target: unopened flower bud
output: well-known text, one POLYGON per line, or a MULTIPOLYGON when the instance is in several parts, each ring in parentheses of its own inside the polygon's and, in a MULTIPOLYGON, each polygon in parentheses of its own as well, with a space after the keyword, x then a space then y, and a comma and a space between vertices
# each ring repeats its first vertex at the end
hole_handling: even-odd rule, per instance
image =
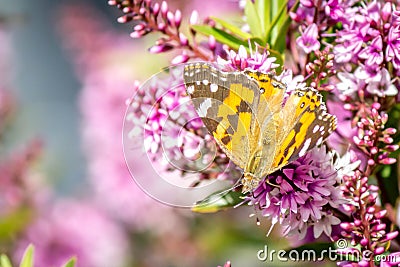
POLYGON ((386 224, 382 223, 375 225, 372 229, 374 230, 372 231, 376 231, 378 232, 386 229, 386 224))
POLYGON ((387 233, 382 240, 379 240, 383 243, 391 240, 397 237, 398 235, 398 231, 394 231, 394 232, 387 233))
POLYGON ((379 151, 377 147, 372 147, 370 151, 372 155, 373 154, 374 155, 378 153, 378 151, 379 151))
POLYGON ((124 15, 120 17, 117 19, 117 22, 123 24, 121 23, 126 23, 134 19, 133 18, 133 17, 128 15, 124 15))
POLYGON ((348 231, 353 229, 353 227, 350 223, 346 222, 344 222, 340 224, 340 227, 345 230, 348 231))
POLYGON ((185 54, 182 54, 175 57, 175 58, 171 60, 171 64, 173 65, 177 65, 178 64, 187 62, 189 60, 189 56, 185 54))
POLYGON ((163 17, 163 18, 167 18, 168 6, 168 5, 166 1, 163 1, 161 5, 161 13, 163 17))
POLYGON ((145 26, 145 24, 139 24, 134 27, 134 31, 139 31, 144 30, 145 26))
POLYGON ((385 158, 381 160, 379 160, 380 165, 381 164, 388 165, 396 163, 397 160, 394 158, 385 158))
POLYGON ((187 46, 188 44, 188 39, 183 33, 179 33, 180 44, 183 46, 187 46))
POLYGON ((377 110, 379 110, 381 108, 381 104, 377 102, 375 102, 370 106, 373 108, 377 110))
POLYGON ((197 10, 193 10, 191 15, 190 18, 190 25, 195 25, 199 23, 199 12, 198 14, 197 10))
POLYGON ((149 48, 149 52, 154 54, 161 53, 169 51, 173 49, 173 46, 169 44, 164 44, 160 45, 155 45, 149 48))
POLYGON ((211 51, 215 50, 216 46, 216 40, 214 36, 212 35, 210 35, 208 39, 208 43, 210 50, 213 50, 211 51))
POLYGON ((159 3, 155 3, 152 8, 152 15, 153 13, 154 17, 158 17, 157 16, 160 10, 160 5, 159 3))
POLYGON ((398 150, 399 149, 399 145, 395 144, 393 145, 387 145, 384 149, 390 152, 393 152, 398 150))
POLYGON ((166 25, 165 23, 161 22, 158 24, 158 30, 163 31, 165 30, 167 26, 166 25))
POLYGON ((389 19, 391 15, 392 11, 391 4, 390 2, 386 2, 381 11, 381 16, 384 22, 385 20, 385 22, 389 21, 389 19))
POLYGON ((383 247, 379 247, 375 249, 374 252, 375 255, 379 255, 383 253, 385 250, 385 248, 383 247))
POLYGON ((398 131, 394 128, 388 128, 384 130, 383 133, 384 134, 386 134, 391 135, 396 133, 398 131))
POLYGON ((176 10, 174 18, 175 25, 176 29, 177 27, 178 29, 181 24, 182 18, 182 14, 180 10, 176 10))
POLYGON ((171 11, 168 11, 167 14, 167 21, 169 25, 174 26, 175 26, 175 22, 174 15, 171 11))
POLYGON ((365 246, 368 244, 368 239, 365 238, 361 239, 360 244, 360 245, 365 246))

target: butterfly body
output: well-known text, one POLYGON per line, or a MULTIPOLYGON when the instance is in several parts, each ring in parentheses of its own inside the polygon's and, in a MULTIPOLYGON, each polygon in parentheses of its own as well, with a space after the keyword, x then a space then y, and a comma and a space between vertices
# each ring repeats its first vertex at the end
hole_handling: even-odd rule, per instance
POLYGON ((289 96, 285 98, 286 86, 275 78, 273 74, 257 72, 249 70, 232 72, 223 72, 207 63, 195 63, 185 65, 184 78, 187 91, 191 98, 195 108, 205 125, 225 154, 238 166, 243 169, 243 192, 247 192, 256 188, 262 178, 304 155, 307 151, 320 144, 336 128, 336 118, 327 112, 321 96, 314 88, 295 89, 289 96))

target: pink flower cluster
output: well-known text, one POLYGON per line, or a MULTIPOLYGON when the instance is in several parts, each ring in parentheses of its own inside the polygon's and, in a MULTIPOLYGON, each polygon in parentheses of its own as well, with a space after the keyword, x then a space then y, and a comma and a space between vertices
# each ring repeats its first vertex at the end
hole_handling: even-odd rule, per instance
MULTIPOLYGON (((381 212, 383 206, 395 205, 386 195, 385 184, 381 175, 381 166, 396 173, 390 165, 396 163, 395 153, 398 149, 396 130, 393 126, 395 118, 389 116, 400 99, 398 95, 400 67, 400 10, 397 1, 370 0, 366 1, 324 0, 287 1, 292 23, 289 27, 283 49, 287 51, 282 73, 277 78, 286 84, 288 94, 295 88, 309 86, 323 92, 330 112, 339 118, 339 128, 328 150, 323 147, 312 150, 308 154, 267 177, 246 200, 261 210, 262 214, 283 226, 285 235, 299 234, 302 238, 311 227, 316 239, 323 233, 334 239, 332 227, 338 225, 344 230, 342 236, 360 244, 359 253, 370 251, 375 255, 392 252, 394 248, 388 246, 390 240, 395 241, 397 232, 390 229, 389 222, 394 223, 393 219, 381 212), (377 188, 371 183, 377 183, 381 190, 379 196, 377 188), (336 147, 342 155, 333 152, 336 147)), ((134 20, 144 21, 144 28, 138 27, 135 32, 148 28, 152 31, 160 31, 167 37, 151 48, 151 52, 161 52, 177 49, 183 62, 193 59, 216 61, 228 71, 251 69, 273 73, 281 67, 276 64, 276 58, 270 56, 269 46, 263 49, 256 43, 257 50, 253 53, 251 39, 248 51, 241 45, 237 51, 227 48, 237 36, 233 26, 228 27, 227 35, 236 35, 221 45, 217 41, 225 38, 209 37, 207 52, 203 53, 194 39, 180 37, 181 19, 180 13, 170 12, 165 3, 154 7, 150 1, 111 1, 134 20), (171 28, 170 32, 161 27, 160 23, 171 28), (178 13, 179 26, 175 27, 178 13), (259 49, 265 50, 260 54, 259 49)), ((139 120, 146 125, 147 150, 155 154, 159 151, 162 132, 167 131, 167 122, 174 112, 174 108, 188 99, 181 87, 177 92, 159 97, 157 89, 139 93, 138 97, 131 100, 138 114, 149 114, 139 120)), ((195 125, 187 124, 181 144, 190 143, 191 135, 200 132, 201 124, 199 120, 195 125)), ((358 259, 344 263, 354 266, 374 266, 374 259, 358 259)), ((166 92, 176 84, 164 80, 157 83, 166 92)), ((205 26, 222 31, 227 29, 208 19, 205 26)), ((192 145, 197 147, 203 140, 212 140, 204 131, 192 145)), ((194 12, 191 21, 192 25, 198 23, 198 14, 194 12)), ((246 34, 252 34, 250 25, 246 25, 246 34)), ((181 82, 181 77, 170 76, 181 82)), ((195 32, 192 27, 189 32, 194 36, 195 32)), ((382 266, 389 263, 381 260, 382 266)), ((247 18, 248 23, 255 18, 247 18)), ((254 1, 247 1, 246 6, 254 1)))
MULTIPOLYGON (((339 209, 341 204, 345 203, 345 199, 340 195, 339 185, 342 177, 339 177, 337 170, 341 168, 340 165, 350 165, 350 162, 340 162, 336 156, 332 152, 328 152, 326 147, 323 147, 314 149, 301 158, 286 166, 281 170, 270 175, 265 179, 253 193, 254 197, 250 198, 252 204, 258 206, 261 210, 263 216, 270 217, 273 225, 279 222, 284 228, 284 235, 299 235, 301 240, 305 236, 310 225, 313 229, 315 238, 319 237, 323 232, 330 237, 332 233, 332 226, 341 223, 332 211, 332 209, 339 209)), ((347 172, 352 172, 352 169, 347 169, 347 172)))

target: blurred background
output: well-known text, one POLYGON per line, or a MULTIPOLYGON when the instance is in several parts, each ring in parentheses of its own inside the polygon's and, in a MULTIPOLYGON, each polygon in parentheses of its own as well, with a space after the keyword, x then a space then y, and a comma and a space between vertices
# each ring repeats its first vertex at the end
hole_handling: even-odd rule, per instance
MULTIPOLYGON (((44 267, 59 266, 72 256, 77 255, 79 267, 194 266, 218 266, 230 260, 233 266, 265 266, 257 258, 257 252, 267 244, 271 250, 290 246, 287 240, 279 238, 279 229, 269 237, 264 237, 269 227, 268 222, 257 228, 254 218, 247 218, 253 210, 243 207, 215 214, 195 214, 190 211, 166 206, 148 197, 137 187, 126 168, 122 151, 121 132, 126 100, 133 95, 134 80, 144 81, 169 63, 167 56, 153 55, 146 52, 155 39, 151 36, 136 41, 129 37, 130 26, 118 24, 116 20, 120 12, 103 1, 53 1, 47 0, 25 1, 21 0, 11 1, 0 0, 0 213, 0 252, 9 254, 15 263, 19 261, 24 250, 29 243, 35 244, 35 266, 44 267)), ((193 8, 199 10, 201 16, 221 15, 239 19, 241 15, 237 1, 219 1, 181 1, 168 1, 171 7, 181 8, 186 23, 193 8)), ((281 266, 285 263, 273 262, 268 266, 281 266)))

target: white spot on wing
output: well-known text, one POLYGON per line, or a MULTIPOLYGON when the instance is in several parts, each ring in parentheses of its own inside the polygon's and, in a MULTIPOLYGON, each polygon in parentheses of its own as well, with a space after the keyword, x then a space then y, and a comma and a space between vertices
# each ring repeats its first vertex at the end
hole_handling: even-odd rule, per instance
POLYGON ((189 94, 193 94, 195 87, 194 89, 194 85, 191 85, 187 87, 187 93, 189 94))
POLYGON ((311 138, 308 138, 304 143, 303 147, 299 153, 299 157, 301 157, 305 155, 309 147, 311 142, 311 138))
POLYGON ((313 133, 316 133, 319 129, 319 125, 315 125, 314 130, 313 128, 313 133))
POLYGON ((323 139, 323 137, 321 137, 317 140, 316 145, 318 146, 322 143, 323 139))
POLYGON ((206 100, 202 102, 197 110, 198 115, 201 117, 206 117, 208 109, 211 107, 211 98, 207 98, 206 100))
POLYGON ((217 84, 213 84, 213 82, 210 86, 210 91, 212 92, 216 92, 218 89, 218 85, 217 84))
POLYGON ((203 79, 203 84, 207 86, 209 83, 209 81, 205 79, 204 81, 203 79))

